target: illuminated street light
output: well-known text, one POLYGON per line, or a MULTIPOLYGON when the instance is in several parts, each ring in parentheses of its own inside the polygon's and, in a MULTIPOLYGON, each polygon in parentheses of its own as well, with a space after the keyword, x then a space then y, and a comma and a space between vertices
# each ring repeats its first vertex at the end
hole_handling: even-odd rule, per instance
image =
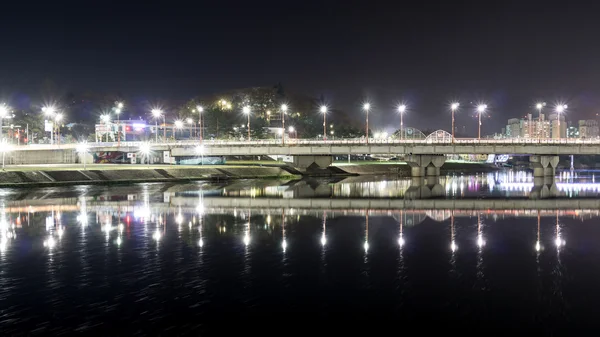
POLYGON ((176 120, 174 123, 173 132, 173 138, 176 139, 176 130, 182 130, 184 126, 184 122, 180 120, 176 120))
POLYGON ((565 104, 559 103, 561 104, 556 105, 555 110, 557 114, 557 120, 558 134, 558 138, 561 139, 562 137, 561 129, 560 124, 561 114, 569 107, 565 104))
POLYGON ((84 170, 86 169, 86 156, 89 149, 89 144, 88 146, 87 142, 82 142, 78 144, 77 145, 76 150, 80 155, 82 159, 84 170))
POLYGON ((155 142, 158 143, 158 120, 162 115, 162 110, 158 109, 152 109, 151 112, 155 120, 155 142))
POLYGON ((151 152, 151 148, 150 143, 146 142, 145 142, 141 144, 140 143, 139 149, 140 153, 144 156, 145 156, 147 161, 148 167, 150 167, 150 163, 149 158, 151 152))
POLYGON ((398 106, 398 109, 397 109, 400 115, 400 121, 401 119, 400 126, 400 139, 402 140, 404 137, 403 118, 403 116, 406 110, 406 105, 404 104, 402 104, 398 106))
MULTIPOLYGON (((42 106, 42 111, 47 118, 49 119, 53 119, 55 114, 57 110, 54 106, 44 106, 43 108, 42 106)), ((4 109, 1 109, 5 107, 3 104, 1 107, 0 105, 0 139, 1 137, 1 126, 2 118, 6 118, 5 117, 1 117, 3 114, 4 109)), ((51 144, 54 144, 54 123, 52 120, 51 140, 51 144)))
POLYGON ((459 108, 460 104, 457 102, 452 102, 450 106, 452 114, 452 143, 454 143, 455 135, 455 111, 459 108))
POLYGON ((189 134, 190 141, 192 138, 192 127, 194 123, 192 118, 187 118, 186 121, 187 124, 189 124, 189 130, 190 136, 189 134))
POLYGON ((124 106, 124 103, 122 102, 116 102, 114 111, 117 116, 117 134, 118 144, 120 147, 120 137, 121 133, 120 118, 120 113, 121 113, 124 106))
POLYGON ((487 108, 487 105, 485 104, 481 104, 477 106, 478 118, 479 122, 478 129, 478 140, 482 139, 481 138, 481 126, 482 124, 481 119, 481 115, 486 112, 487 108))
MULTIPOLYGON (((287 112, 288 108, 287 104, 283 104, 281 105, 282 123, 282 130, 285 130, 285 115, 287 112)), ((282 134, 282 145, 285 145, 285 134, 282 134)))
POLYGON ((197 107, 196 105, 196 110, 199 114, 199 122, 198 120, 199 128, 199 139, 202 143, 203 139, 203 131, 204 127, 203 116, 204 109, 202 106, 198 105, 197 107))
POLYGON ((370 103, 368 102, 367 102, 363 104, 363 110, 365 111, 366 115, 366 141, 368 145, 369 137, 369 132, 368 134, 369 128, 369 114, 371 107, 370 103))
POLYGON ((251 111, 249 106, 244 106, 242 110, 244 114, 246 114, 248 118, 247 122, 248 134, 248 140, 252 139, 251 138, 250 135, 251 134, 250 123, 250 113, 251 111))
MULTIPOLYGON (((290 137, 292 133, 295 133, 295 128, 292 126, 291 125, 288 129, 288 131, 290 135, 290 137)), ((296 137, 297 139, 297 134, 296 137)))
POLYGON ((323 105, 322 105, 319 110, 323 115, 323 140, 325 140, 327 139, 326 126, 326 117, 328 110, 327 106, 323 105))
POLYGON ((538 126, 538 139, 541 139, 542 131, 543 133, 542 114, 542 110, 546 105, 546 103, 545 102, 541 102, 536 104, 536 108, 538 111, 538 121, 539 119, 538 126))

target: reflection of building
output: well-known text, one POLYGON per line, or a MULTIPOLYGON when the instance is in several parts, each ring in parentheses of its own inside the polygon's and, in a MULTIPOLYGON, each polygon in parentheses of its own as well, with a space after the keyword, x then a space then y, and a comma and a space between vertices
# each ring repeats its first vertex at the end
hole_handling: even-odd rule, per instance
POLYGON ((600 135, 600 130, 598 124, 598 122, 594 120, 580 120, 578 124, 579 124, 579 137, 582 138, 598 138, 600 135))

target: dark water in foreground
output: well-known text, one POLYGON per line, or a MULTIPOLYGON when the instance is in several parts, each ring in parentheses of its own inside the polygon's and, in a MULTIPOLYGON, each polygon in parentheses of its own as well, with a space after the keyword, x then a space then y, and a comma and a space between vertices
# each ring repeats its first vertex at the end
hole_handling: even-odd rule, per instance
MULTIPOLYGON (((343 209, 245 208, 228 207, 226 193, 250 197, 272 193, 275 201, 289 193, 290 182, 246 182, 233 186, 151 184, 126 187, 79 187, 72 189, 45 189, 33 191, 5 190, 0 195, 3 205, 0 223, 0 329, 3 335, 54 335, 80 333, 87 335, 191 335, 238 332, 274 335, 347 332, 428 333, 492 334, 508 331, 518 333, 596 335, 590 329, 596 322, 600 292, 595 290, 600 282, 600 233, 598 208, 581 210, 565 209, 559 199, 554 210, 534 205, 520 210, 416 209, 390 210, 353 208, 351 204, 343 209), (220 206, 204 206, 216 198, 220 206)), ((324 183, 334 192, 339 183, 324 183)))

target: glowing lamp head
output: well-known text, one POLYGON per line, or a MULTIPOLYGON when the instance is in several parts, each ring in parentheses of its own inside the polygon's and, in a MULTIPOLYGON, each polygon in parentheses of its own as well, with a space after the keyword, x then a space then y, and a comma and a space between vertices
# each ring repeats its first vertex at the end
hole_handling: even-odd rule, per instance
POLYGON ((151 147, 149 143, 143 143, 139 145, 139 150, 142 154, 147 155, 151 152, 151 147))
POLYGON ((403 113, 406 111, 406 105, 402 104, 398 106, 398 112, 402 114, 403 113))
POLYGON ((183 123, 184 125, 183 121, 179 120, 176 120, 174 123, 175 127, 179 129, 183 128, 183 123))
POLYGON ((101 121, 105 122, 106 123, 110 122, 110 115, 106 114, 105 114, 100 117, 101 121))
POLYGON ((117 115, 121 113, 122 112, 121 108, 117 108, 116 107, 115 112, 117 115))
POLYGON ((248 106, 244 106, 242 110, 244 114, 250 114, 250 107, 248 106))
POLYGON ((1 105, 0 108, 0 118, 5 117, 7 116, 9 111, 8 107, 4 106, 6 105, 1 105))
POLYGON ((541 110, 543 108, 543 104, 541 103, 537 103, 536 105, 536 109, 541 110))
POLYGON ((57 114, 56 114, 54 119, 58 122, 62 121, 63 117, 63 114, 59 113, 57 114))
POLYGON ((201 155, 205 154, 204 153, 204 147, 203 145, 199 145, 197 146, 196 146, 195 150, 196 154, 201 155))
POLYGON ((485 104, 481 104, 477 106, 477 112, 480 114, 484 113, 486 111, 487 107, 487 105, 485 104))
POLYGON ((78 143, 76 147, 76 151, 79 153, 86 153, 88 151, 89 147, 90 146, 86 143, 88 142, 81 142, 83 143, 78 143))
POLYGON ((197 106, 196 109, 197 112, 202 113, 204 110, 202 106, 197 106))
POLYGON ((191 118, 187 118, 186 121, 188 124, 193 124, 193 120, 191 118))
POLYGON ((458 109, 460 105, 458 102, 453 102, 455 103, 451 103, 451 110, 454 111, 458 109))
POLYGON ((120 109, 121 109, 125 106, 124 105, 122 102, 118 102, 117 104, 117 108, 120 109))
POLYGON ((281 107, 281 111, 285 112, 283 113, 287 112, 288 108, 287 104, 282 104, 281 107))
POLYGON ((558 114, 562 113, 566 110, 568 106, 565 104, 561 104, 557 105, 555 109, 558 114))
POLYGON ((295 129, 293 126, 290 126, 288 129, 289 132, 292 133, 296 130, 295 129))
POLYGON ((364 103, 363 108, 363 110, 368 111, 369 111, 371 107, 370 103, 366 102, 368 103, 364 103))
POLYGON ((320 107, 319 111, 324 114, 327 113, 327 106, 324 106, 324 105, 320 107))
POLYGON ((158 109, 152 109, 151 111, 152 115, 156 118, 160 117, 162 114, 162 110, 158 109))
MULTIPOLYGON (((52 106, 46 106, 42 107, 42 112, 47 115, 52 115, 56 112, 56 108, 52 106)), ((5 106, 1 106, 0 109, 0 113, 1 115, 3 111, 7 112, 7 108, 5 106)))

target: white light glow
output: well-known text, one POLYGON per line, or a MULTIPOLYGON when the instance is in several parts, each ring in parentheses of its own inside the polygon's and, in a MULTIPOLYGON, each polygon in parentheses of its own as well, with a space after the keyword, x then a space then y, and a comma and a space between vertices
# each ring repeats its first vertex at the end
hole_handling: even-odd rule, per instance
POLYGON ((455 242, 456 241, 452 240, 451 245, 450 247, 452 252, 455 252, 458 248, 458 247, 455 242))
POLYGON ((399 104, 397 111, 398 109, 398 112, 402 114, 403 113, 405 112, 407 107, 405 106, 407 105, 402 104, 400 106, 399 104))
POLYGON ((535 248, 536 251, 539 252, 541 248, 540 241, 536 241, 535 248))
POLYGON ((326 105, 325 107, 324 105, 320 107, 319 111, 324 114, 327 113, 328 109, 326 105))
POLYGON ((244 114, 249 114, 250 112, 250 107, 246 106, 244 106, 242 110, 244 114))
POLYGON ((363 245, 364 251, 367 252, 368 252, 369 248, 369 244, 366 240, 363 245))
POLYGON ((44 241, 44 247, 52 248, 54 247, 56 243, 54 238, 51 236, 47 238, 48 239, 44 241))
POLYGON ((248 246, 250 243, 251 239, 249 234, 247 232, 244 236, 243 241, 246 246, 248 246))
POLYGON ((460 105, 458 102, 454 102, 452 103, 451 104, 451 110, 454 111, 458 109, 460 105))
POLYGON ((366 102, 368 103, 364 103, 363 108, 363 110, 368 111, 369 111, 371 107, 370 103, 366 102))
POLYGON ((154 240, 158 241, 160 240, 162 235, 161 236, 160 230, 159 232, 158 230, 154 232, 152 237, 153 237, 154 240))

